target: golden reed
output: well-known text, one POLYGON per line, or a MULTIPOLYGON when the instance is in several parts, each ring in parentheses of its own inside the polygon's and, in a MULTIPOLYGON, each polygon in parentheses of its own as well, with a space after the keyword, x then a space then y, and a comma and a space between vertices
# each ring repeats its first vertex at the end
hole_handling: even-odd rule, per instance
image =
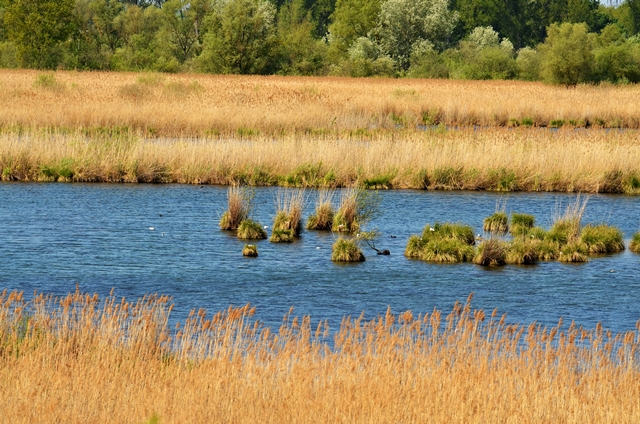
POLYGON ((182 325, 170 325, 171 300, 164 296, 148 296, 133 302, 77 292, 62 298, 40 295, 27 302, 21 293, 2 293, 0 303, 0 422, 163 422, 241 422, 245 423, 362 422, 373 423, 428 422, 476 423, 497 422, 633 423, 640 421, 640 370, 638 366, 639 329, 616 335, 597 327, 589 330, 573 325, 544 328, 539 325, 506 324, 505 317, 470 309, 471 295, 465 304, 456 303, 450 315, 444 316, 438 311, 416 316, 409 311, 396 315, 389 312, 374 319, 346 318, 332 336, 325 321, 314 325, 309 317, 293 317, 290 310, 277 332, 258 324, 250 307, 232 308, 209 317, 205 310, 193 311, 182 325))
POLYGON ((570 89, 526 82, 323 78, 57 72, 48 74, 34 71, 0 70, 0 178, 4 180, 39 181, 157 182, 335 187, 462 189, 510 191, 640 192, 640 147, 637 129, 640 125, 640 87, 582 86, 570 89), (565 126, 552 130, 543 126, 565 126))

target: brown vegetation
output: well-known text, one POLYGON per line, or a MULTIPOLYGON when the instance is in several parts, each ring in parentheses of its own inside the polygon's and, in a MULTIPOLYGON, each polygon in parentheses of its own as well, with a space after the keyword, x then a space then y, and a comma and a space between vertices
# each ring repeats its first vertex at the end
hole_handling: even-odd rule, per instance
POLYGON ((4 422, 146 422, 155 414, 161 422, 308 422, 311 416, 314 422, 566 422, 639 422, 640 374, 638 367, 639 331, 611 334, 599 325, 590 331, 573 325, 544 328, 535 324, 526 326, 506 323, 503 318, 458 303, 446 318, 437 309, 430 314, 415 316, 409 311, 394 316, 390 311, 375 319, 345 318, 329 344, 329 328, 323 323, 312 326, 311 318, 286 316, 282 326, 276 333, 255 323, 250 306, 232 308, 208 317, 205 310, 194 311, 181 326, 169 325, 170 299, 151 295, 134 303, 78 293, 61 298, 39 296, 27 303, 19 293, 0 295, 0 408, 4 422))

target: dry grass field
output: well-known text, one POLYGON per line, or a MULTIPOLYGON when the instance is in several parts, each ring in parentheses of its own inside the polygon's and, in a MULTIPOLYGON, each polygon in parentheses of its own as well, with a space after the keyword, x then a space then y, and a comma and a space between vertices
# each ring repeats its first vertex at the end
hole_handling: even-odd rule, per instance
POLYGON ((411 128, 418 124, 501 126, 520 124, 542 126, 566 124, 580 126, 640 128, 640 86, 581 86, 569 89, 535 83, 508 81, 477 81, 370 79, 258 76, 168 75, 157 74, 56 72, 48 74, 25 70, 0 70, 0 126, 76 128, 121 127, 151 135, 181 136, 234 135, 240 133, 283 134, 345 131, 368 132, 382 129, 411 128))
POLYGON ((280 328, 271 330, 258 324, 250 307, 232 308, 211 316, 203 310, 193 312, 183 325, 169 325, 170 299, 153 295, 131 303, 111 296, 104 299, 77 292, 61 298, 39 295, 27 303, 20 293, 4 293, 0 299, 0 422, 12 423, 33 422, 142 422, 342 423, 363 422, 370 423, 429 422, 474 423, 498 422, 515 423, 636 423, 640 421, 640 375, 638 356, 640 330, 614 335, 598 326, 590 330, 566 324, 551 328, 504 323, 506 318, 471 309, 469 298, 465 304, 457 303, 447 317, 436 311, 417 317, 409 311, 395 315, 389 311, 375 319, 345 318, 337 331, 330 331, 325 323, 286 315, 280 328))
POLYGON ((42 181, 159 182, 333 187, 358 185, 371 188, 409 188, 525 191, 640 192, 640 86, 580 86, 570 89, 526 82, 323 78, 55 72, 0 70, 0 168, 2 180, 42 181))

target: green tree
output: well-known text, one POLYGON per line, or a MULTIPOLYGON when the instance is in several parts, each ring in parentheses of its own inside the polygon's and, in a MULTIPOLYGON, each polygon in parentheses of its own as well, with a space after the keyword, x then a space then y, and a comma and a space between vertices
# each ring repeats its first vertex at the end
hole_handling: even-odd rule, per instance
POLYGON ((15 45, 18 56, 24 66, 45 69, 52 69, 57 67, 62 56, 61 43, 67 40, 73 30, 74 18, 73 20, 74 0, 8 0, 3 19, 6 35, 15 45))
POLYGON ((588 32, 587 24, 583 23, 574 24, 566 22, 562 24, 552 24, 548 29, 548 36, 544 43, 540 45, 539 50, 542 55, 541 72, 543 79, 547 82, 555 84, 573 85, 591 81, 593 74, 593 67, 594 57, 592 51, 594 42, 593 38, 588 32))
POLYGON ((203 22, 206 16, 211 10, 209 1, 203 0, 170 0, 165 2, 162 8, 162 13, 165 33, 172 48, 173 53, 180 63, 184 63, 193 56, 198 54, 201 46, 202 36, 203 22))
POLYGON ((110 69, 110 61, 117 48, 122 46, 121 30, 117 24, 117 18, 124 9, 123 4, 116 0, 76 0, 75 10, 76 24, 77 31, 72 34, 71 53, 76 59, 74 67, 84 69, 110 69))
POLYGON ((267 74, 274 71, 277 42, 277 36, 275 24, 276 7, 269 2, 262 0, 228 0, 217 4, 207 21, 208 32, 204 40, 203 51, 199 58, 199 68, 205 72, 243 74, 267 74))
POLYGON ((349 48, 355 40, 361 37, 367 37, 370 31, 376 26, 381 5, 381 0, 337 0, 334 12, 332 16, 333 22, 329 27, 329 39, 332 52, 338 55, 346 55, 349 48))
POLYGON ((448 0, 387 0, 382 4, 377 26, 371 32, 371 36, 379 43, 381 50, 394 60, 398 69, 405 70, 409 68, 412 54, 420 54, 427 50, 434 49, 441 50, 448 45, 457 20, 457 13, 448 10, 448 0))

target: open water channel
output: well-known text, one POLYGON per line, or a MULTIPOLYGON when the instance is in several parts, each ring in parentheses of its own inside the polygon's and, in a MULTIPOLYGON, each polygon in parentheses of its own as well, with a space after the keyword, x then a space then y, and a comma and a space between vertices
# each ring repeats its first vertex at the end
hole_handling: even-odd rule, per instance
MULTIPOLYGON (((575 195, 548 193, 517 193, 506 195, 482 192, 382 191, 381 215, 368 225, 379 229, 382 234, 375 247, 391 250, 391 256, 377 256, 373 250, 365 249, 366 263, 343 265, 330 262, 333 234, 307 231, 293 244, 272 244, 266 240, 257 242, 260 256, 254 259, 241 256, 243 241, 217 227, 219 217, 226 208, 227 187, 168 185, 144 185, 1 183, 0 188, 0 289, 34 291, 64 295, 79 285, 82 291, 107 295, 114 287, 116 295, 133 300, 149 292, 174 296, 173 319, 183 319, 191 309, 204 308, 211 312, 249 303, 257 307, 257 319, 276 329, 292 305, 296 315, 311 315, 313 323, 325 318, 335 330, 344 315, 375 317, 390 307, 394 313, 410 309, 416 314, 439 309, 448 314, 456 300, 463 301, 474 291, 473 307, 506 313, 510 322, 556 325, 559 318, 592 328, 598 322, 615 332, 633 330, 640 317, 640 255, 629 252, 595 258, 588 263, 573 265, 554 262, 489 269, 471 264, 441 265, 406 259, 402 254, 410 234, 419 234, 426 223, 450 221, 468 223, 481 233, 483 218, 494 212, 497 201, 507 201, 507 210, 534 214, 538 224, 548 228, 554 213, 575 199, 575 195)), ((622 228, 626 243, 640 227, 640 196, 590 195, 583 222, 606 223, 622 228)), ((274 216, 277 188, 256 188, 254 218, 270 227, 274 216)), ((314 207, 316 192, 308 190, 307 217, 314 207)))

